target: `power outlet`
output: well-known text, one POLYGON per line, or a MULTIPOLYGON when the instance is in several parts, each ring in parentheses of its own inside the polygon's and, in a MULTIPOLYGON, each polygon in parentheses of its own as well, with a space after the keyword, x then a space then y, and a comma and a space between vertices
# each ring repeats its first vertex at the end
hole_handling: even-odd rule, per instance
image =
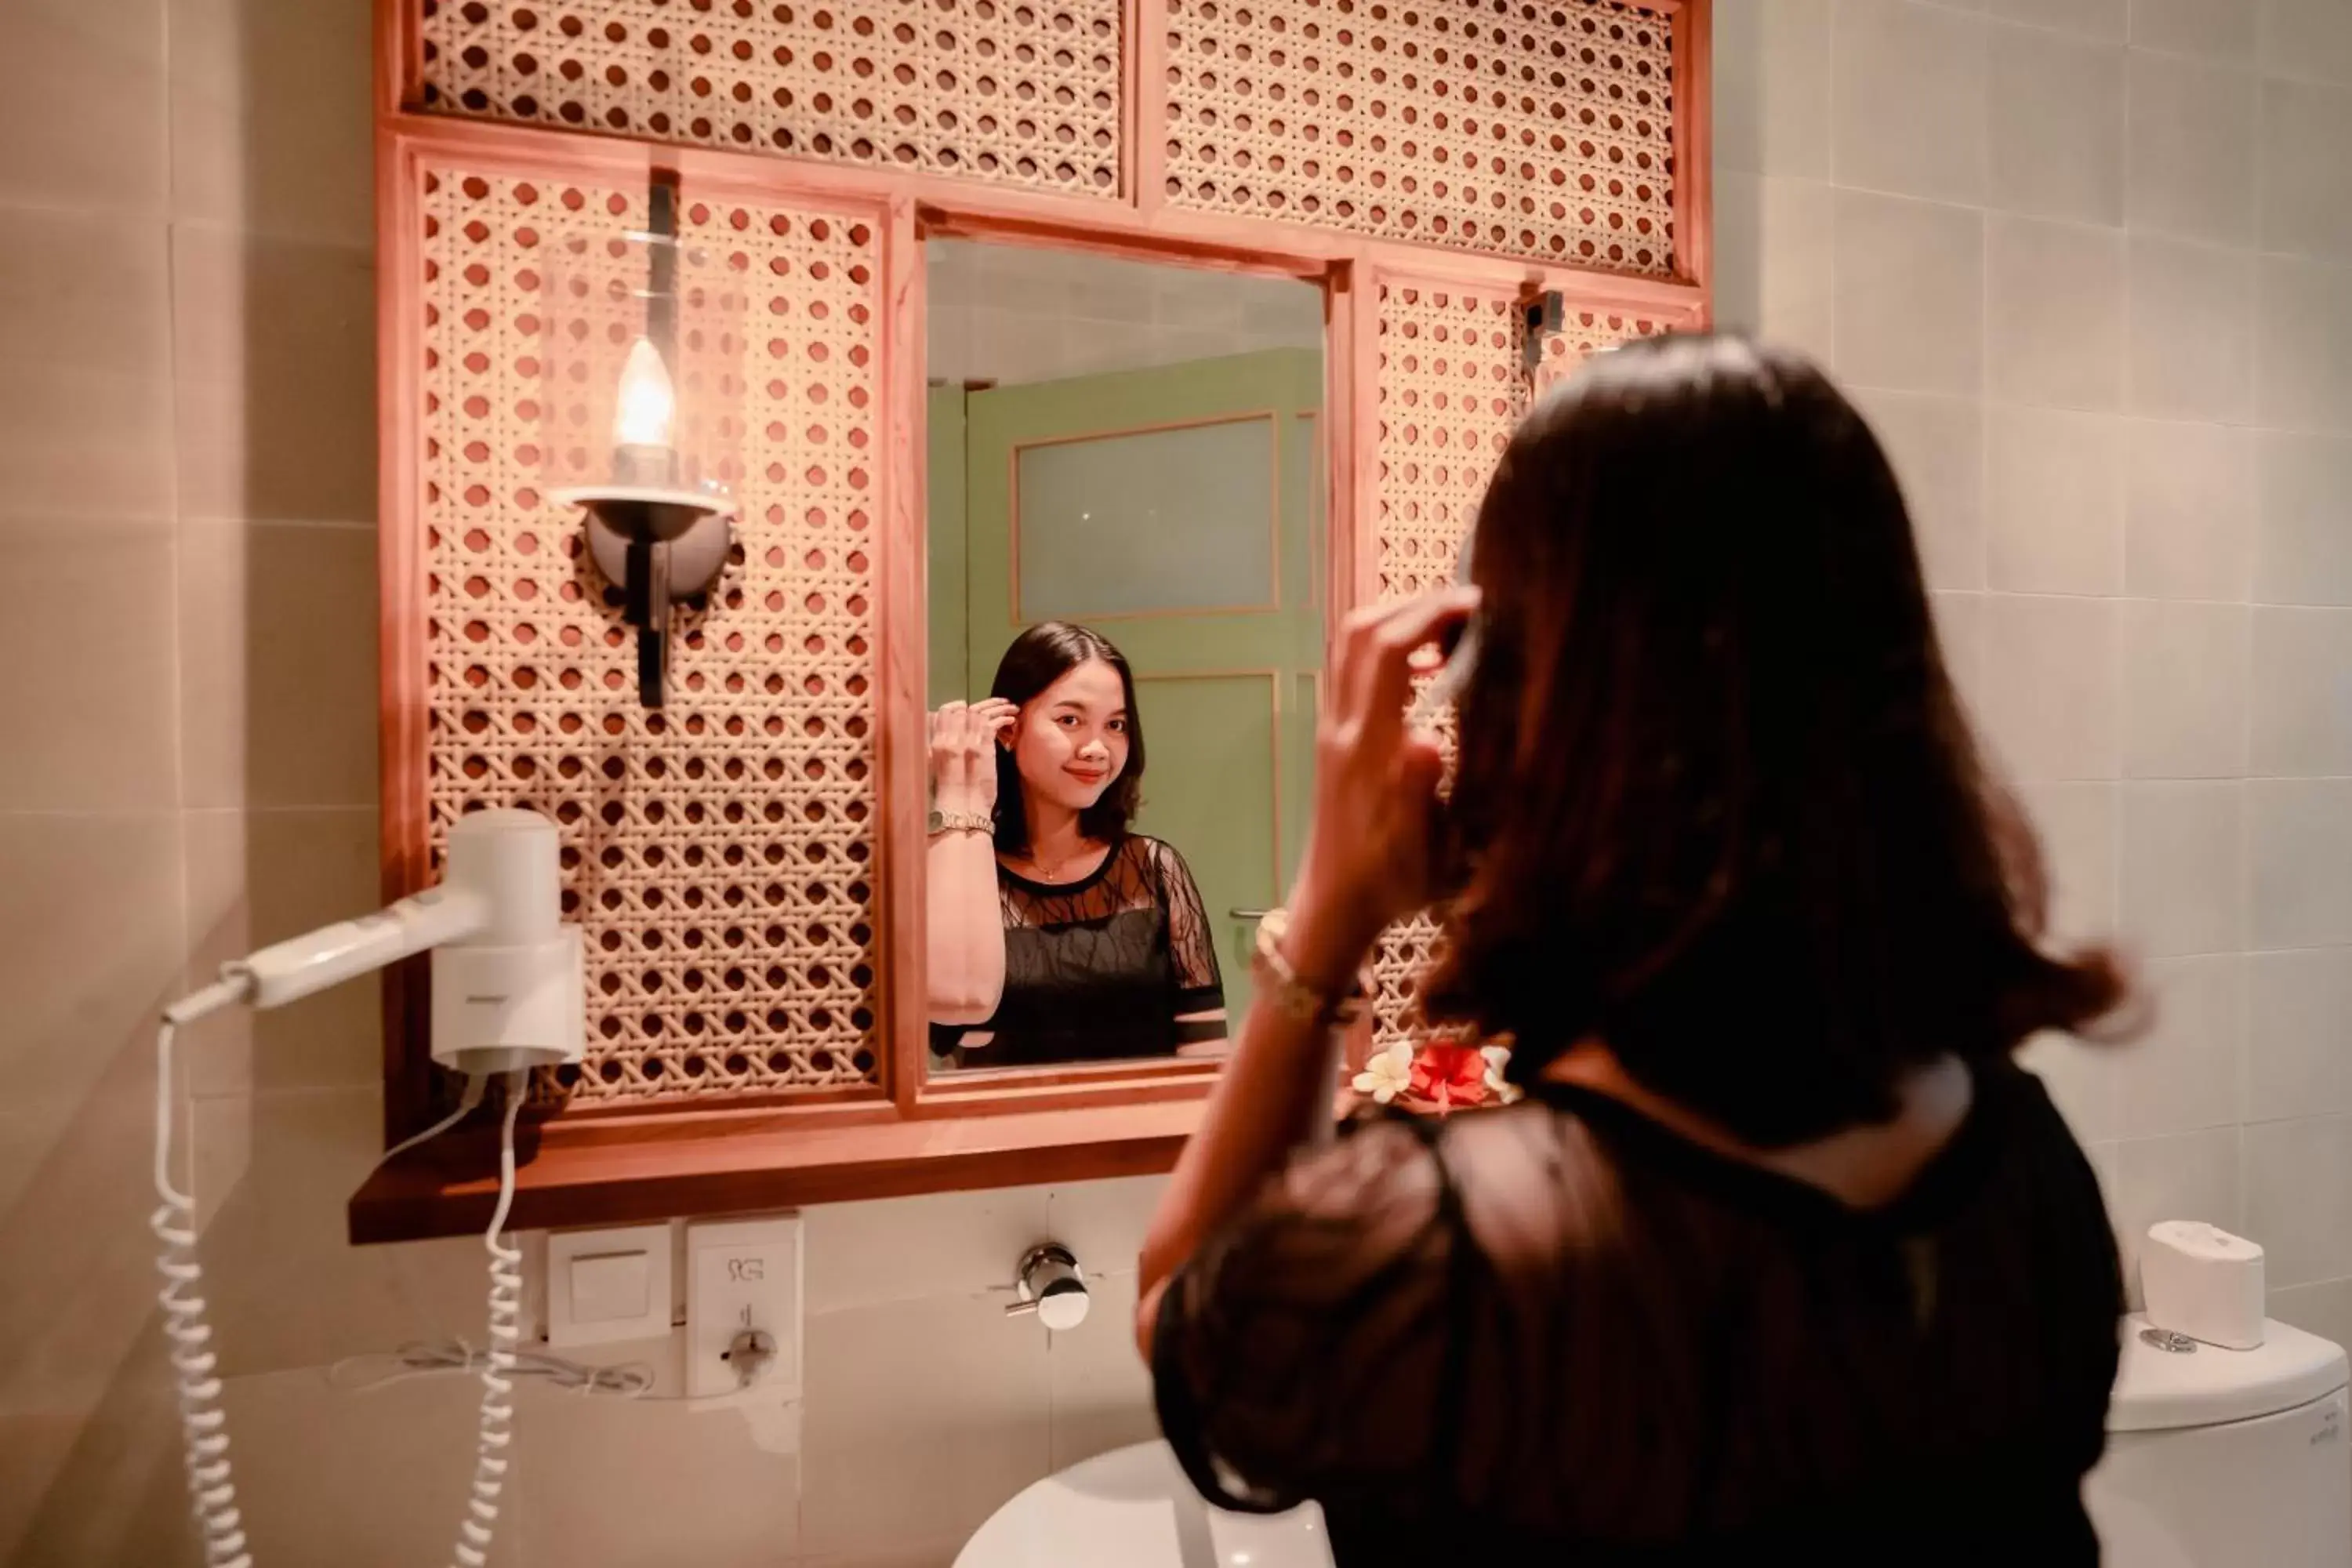
POLYGON ((798 1215, 691 1224, 687 1228, 688 1330, 686 1375, 688 1395, 698 1400, 756 1391, 761 1404, 798 1400, 802 1386, 802 1227, 798 1215), (740 1335, 763 1331, 773 1345, 746 1382, 745 1363, 735 1355, 740 1335))

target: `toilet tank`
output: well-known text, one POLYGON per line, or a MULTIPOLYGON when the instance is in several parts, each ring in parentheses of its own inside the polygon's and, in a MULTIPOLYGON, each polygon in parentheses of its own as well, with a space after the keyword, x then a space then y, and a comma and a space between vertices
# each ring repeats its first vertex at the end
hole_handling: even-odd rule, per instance
POLYGON ((2106 1455, 2085 1481, 2084 1497, 2102 1541, 2105 1568, 2352 1568, 2352 1442, 2347 1442, 2347 1356, 2338 1345, 2283 1323, 2268 1322, 2263 1345, 2242 1352, 2192 1342, 2186 1352, 2162 1349, 2145 1317, 2125 1320, 2121 1363, 2110 1405, 2106 1455))

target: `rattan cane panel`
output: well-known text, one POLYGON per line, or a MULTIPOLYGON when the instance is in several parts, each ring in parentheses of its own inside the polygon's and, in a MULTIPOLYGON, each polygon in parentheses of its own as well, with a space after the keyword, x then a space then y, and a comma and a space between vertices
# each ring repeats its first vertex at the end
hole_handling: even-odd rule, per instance
POLYGON ((785 155, 964 176, 1112 199, 1119 195, 1122 78, 1119 0, 422 0, 423 100, 427 110, 785 155))
POLYGON ((587 933, 590 1040, 568 1092, 587 1101, 785 1094, 878 1082, 875 958, 876 741, 880 232, 854 215, 683 199, 680 352, 686 382, 735 380, 738 544, 709 609, 679 612, 667 707, 649 711, 636 699, 634 639, 584 549, 579 512, 546 502, 541 488, 562 471, 549 434, 596 422, 563 401, 615 375, 643 306, 632 288, 586 291, 609 314, 583 334, 546 285, 551 273, 646 221, 644 195, 439 170, 423 175, 421 512, 425 531, 429 819, 436 860, 451 821, 469 809, 518 804, 549 813, 562 829, 566 911, 587 933), (551 374, 551 355, 585 354, 585 376, 551 374))
MULTIPOLYGON (((1528 391, 1522 353, 1522 308, 1514 297, 1496 292, 1390 281, 1381 285, 1378 305, 1378 468, 1375 549, 1381 601, 1391 601, 1445 586, 1453 580, 1460 542, 1473 524, 1494 468, 1525 409, 1528 391)), ((1441 941, 1441 926, 1424 912, 1391 927, 1380 940, 1373 961, 1376 1049, 1431 1034, 1418 1013, 1418 988, 1441 941)), ((1537 378, 1538 391, 1567 375, 1591 352, 1666 329, 1663 323, 1602 311, 1570 309, 1560 331, 1547 338, 1537 378)), ((1424 716, 1452 761, 1454 735, 1451 709, 1424 716)))
POLYGON ((1174 205, 1302 222, 1396 240, 1661 276, 1674 272, 1672 127, 1676 107, 1668 19, 1614 0, 1167 0, 1165 197, 1174 205))

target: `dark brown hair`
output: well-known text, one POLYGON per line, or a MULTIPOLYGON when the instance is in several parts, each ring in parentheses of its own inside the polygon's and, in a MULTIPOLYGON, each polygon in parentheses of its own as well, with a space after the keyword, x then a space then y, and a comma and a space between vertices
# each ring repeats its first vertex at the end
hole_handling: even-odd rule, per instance
POLYGON ((1448 954, 1429 982, 1430 1014, 1516 1038, 1512 1076, 1526 1080, 1581 1037, 1603 1037, 1633 1078, 1763 1146, 1782 1146, 1893 1115, 1897 1078, 1944 1053, 1990 1058, 2042 1029, 2080 1029, 2116 1007, 2124 983, 2105 952, 2058 958, 2040 950, 2046 892, 2032 834, 1985 769, 1940 658, 1903 498, 1877 441, 1847 400, 1802 356, 1727 337, 1675 336, 1598 357, 1530 414, 1510 441, 1477 517, 1473 574, 1482 592, 1477 659, 1461 696, 1453 820, 1469 869, 1448 915, 1448 954))
MULTIPOLYGON (((990 694, 1024 707, 1068 671, 1094 659, 1108 665, 1119 678, 1128 723, 1128 753, 1124 765, 1096 803, 1080 813, 1080 830, 1087 838, 1109 842, 1123 835, 1140 805, 1140 784, 1145 763, 1144 738, 1132 674, 1126 658, 1112 643, 1093 630, 1072 623, 1045 622, 1026 628, 1011 644, 1000 660, 990 694)), ((997 849, 1013 854, 1024 853, 1030 845, 1017 766, 1011 747, 1001 747, 996 756, 998 782, 994 839, 997 849)))

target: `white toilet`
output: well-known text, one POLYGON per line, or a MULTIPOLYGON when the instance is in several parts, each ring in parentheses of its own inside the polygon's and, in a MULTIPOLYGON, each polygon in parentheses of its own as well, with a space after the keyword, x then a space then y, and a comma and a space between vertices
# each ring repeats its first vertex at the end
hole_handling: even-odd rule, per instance
POLYGON ((2109 1410, 2107 1453, 2085 1482, 2084 1496, 2101 1539, 2105 1568, 2352 1568, 2352 1415, 2347 1415, 2346 1352, 2336 1343, 2273 1321, 2258 1348, 2240 1352, 2167 1334, 2136 1313, 2125 1321, 2121 1363, 2109 1410))

